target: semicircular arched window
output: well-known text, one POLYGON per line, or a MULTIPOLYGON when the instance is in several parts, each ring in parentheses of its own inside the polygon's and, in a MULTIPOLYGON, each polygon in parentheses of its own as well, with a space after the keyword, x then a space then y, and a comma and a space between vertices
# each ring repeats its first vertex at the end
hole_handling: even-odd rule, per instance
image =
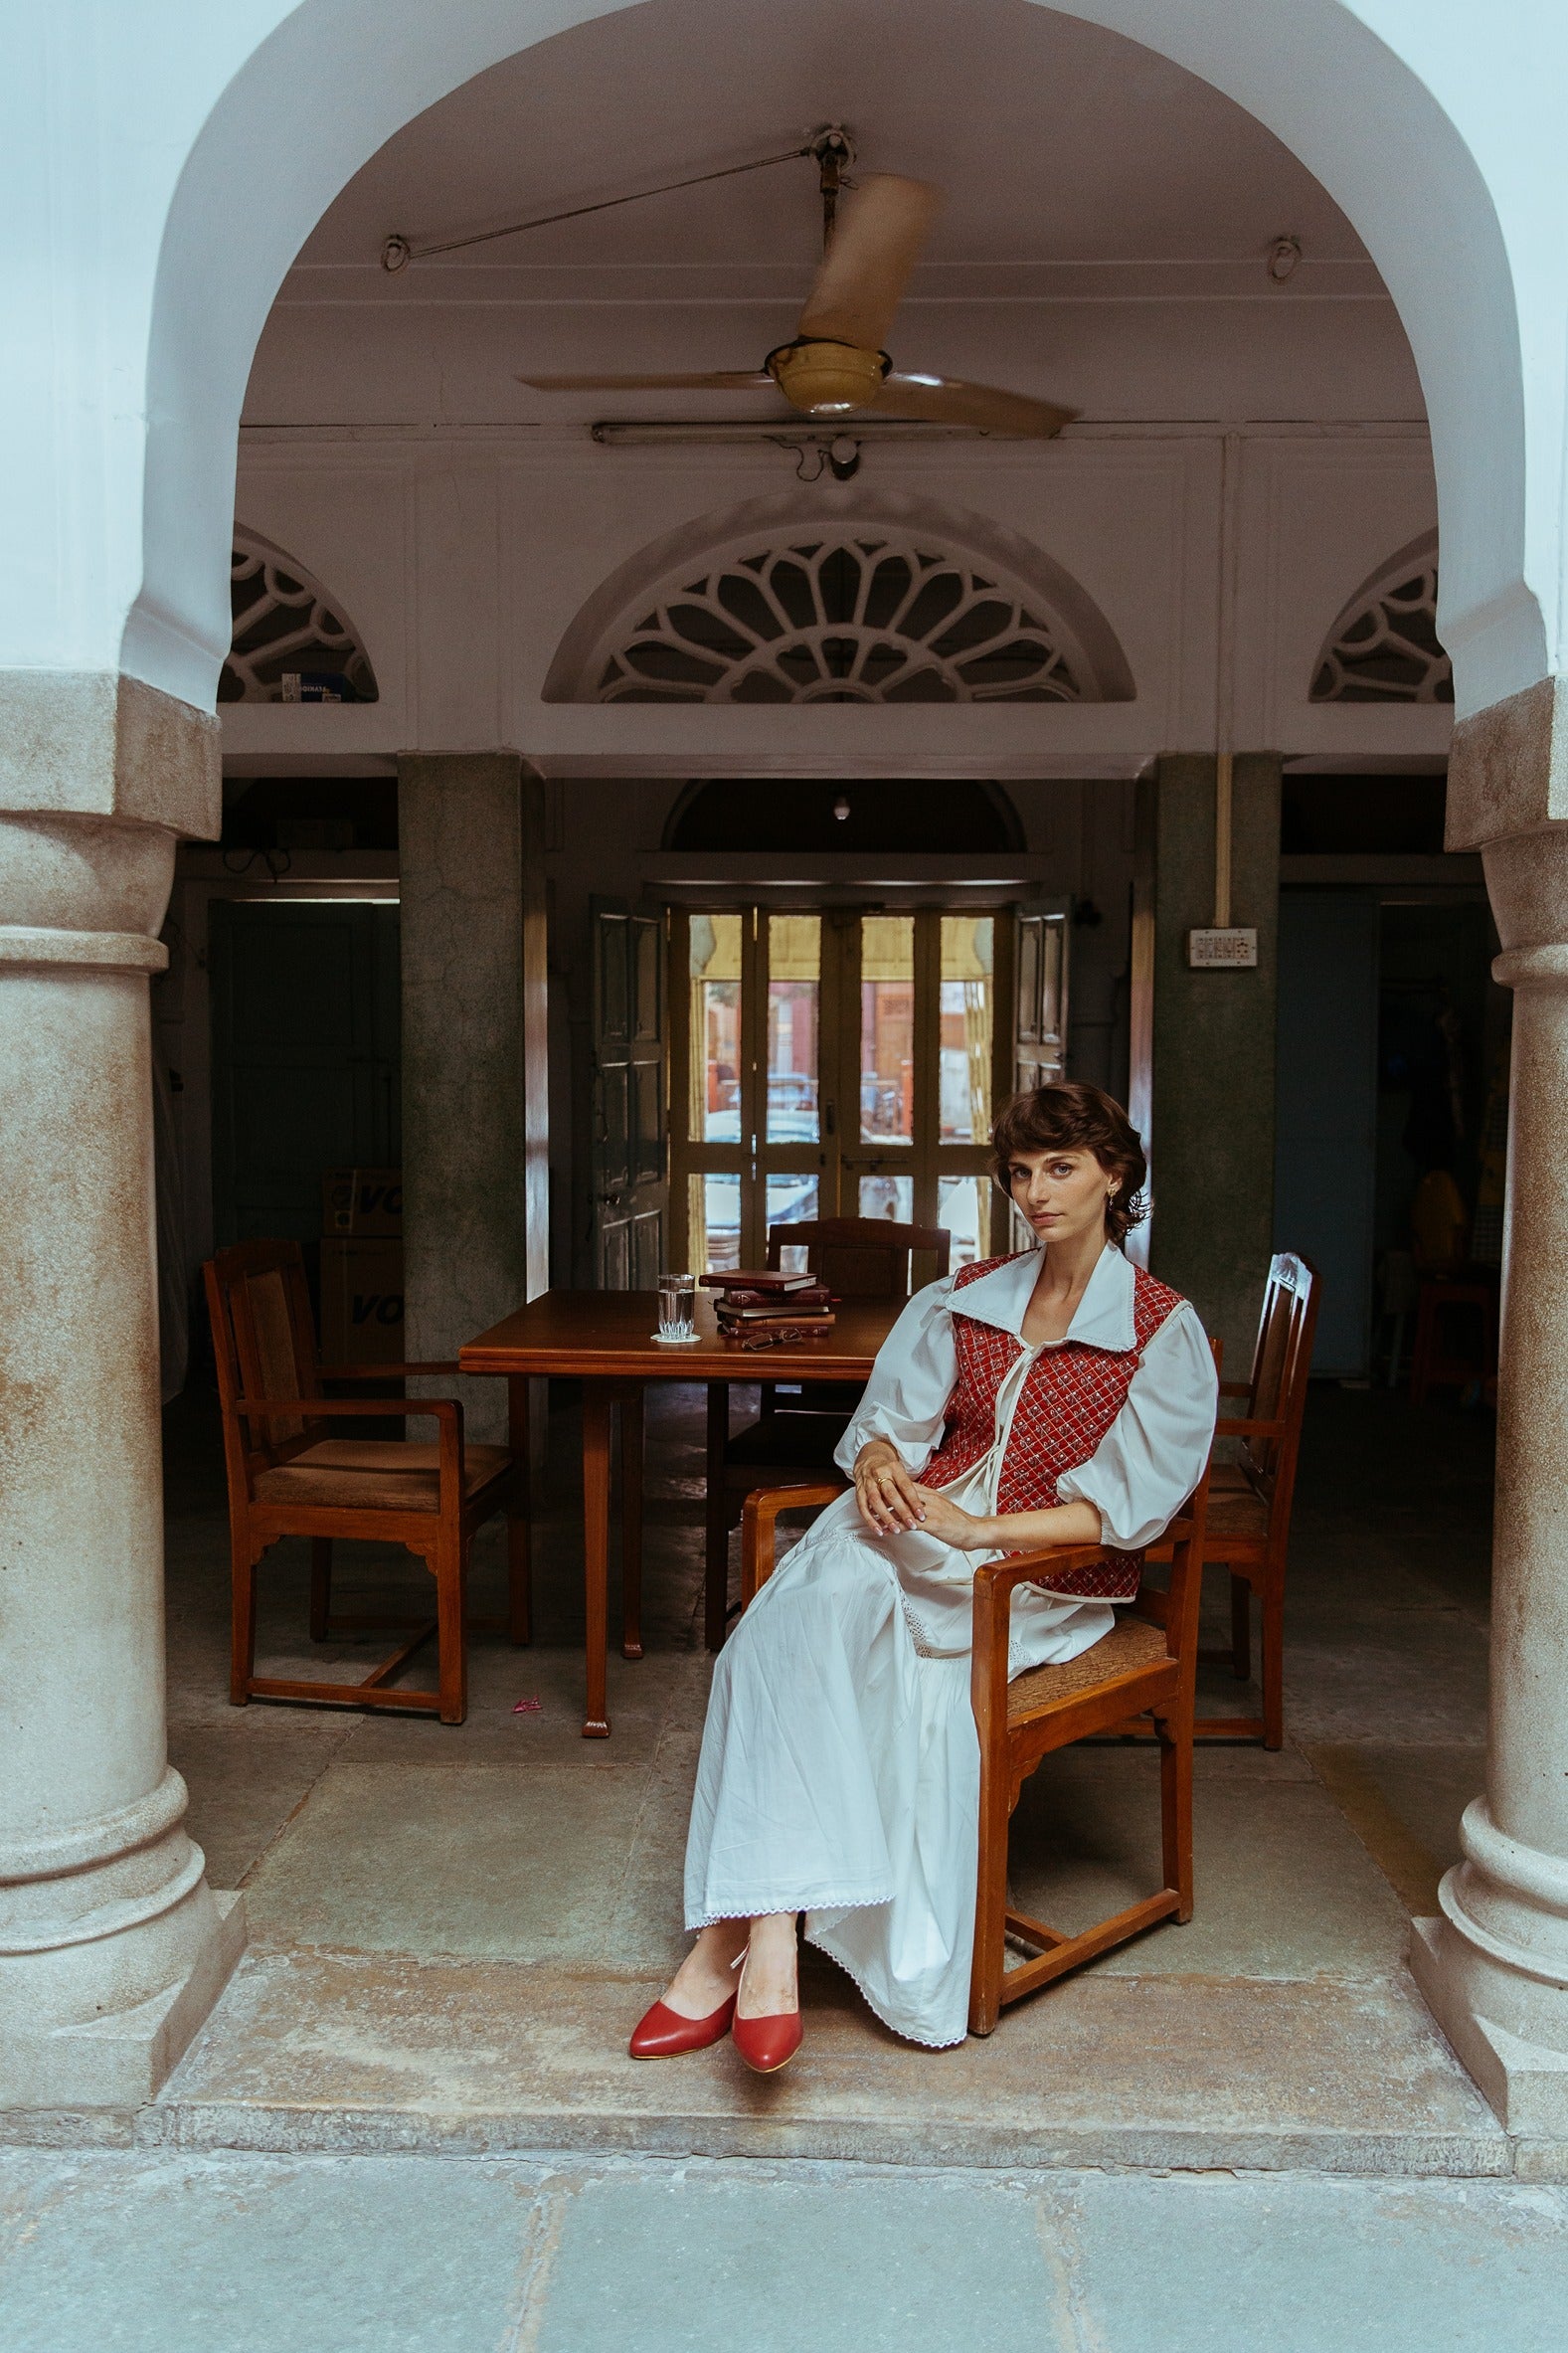
POLYGON ((1309 697, 1311 702, 1453 703, 1452 663, 1437 634, 1438 571, 1435 534, 1407 546, 1356 593, 1334 623, 1316 659, 1309 697))
POLYGON ((1069 633, 1038 599, 985 566, 908 538, 804 533, 785 542, 734 550, 668 585, 615 639, 591 689, 594 699, 609 702, 861 703, 1065 702, 1102 699, 1069 633))
POLYGON ((376 677, 357 632, 322 586, 282 551, 255 535, 236 530, 230 575, 234 637, 219 682, 218 702, 372 702, 380 699, 376 677))

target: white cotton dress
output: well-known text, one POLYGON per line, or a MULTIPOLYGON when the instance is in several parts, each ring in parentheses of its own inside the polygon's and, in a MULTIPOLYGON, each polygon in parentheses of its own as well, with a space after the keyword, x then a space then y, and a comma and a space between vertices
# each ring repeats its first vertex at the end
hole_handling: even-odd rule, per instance
MULTIPOLYGON (((824 1511, 748 1608, 716 1663, 691 1816, 685 1871, 686 1924, 804 1910, 807 1937, 846 1968, 878 2016, 902 2037, 937 2048, 961 2042, 966 2031, 976 1867, 978 1756, 969 1686, 972 1575, 998 1552, 962 1552, 917 1531, 880 1538, 865 1530, 850 1493, 824 1511)), ((1058 1498, 1095 1504, 1108 1545, 1134 1550, 1156 1539, 1199 1479, 1214 1427, 1217 1387, 1211 1353, 1195 1311, 1181 1301, 1147 1343, 1118 1417, 1088 1462, 1058 1479, 1058 1498)), ((938 1446, 957 1375, 951 1280, 917 1293, 887 1339, 836 1459, 847 1474, 870 1438, 888 1438, 917 1475, 938 1446)), ((1075 1658, 1115 1624, 1111 1604, 1054 1597, 1024 1586, 1011 1603, 1009 1675, 1075 1658)), ((1132 1267, 1108 1245, 1064 1340, 1124 1353, 1134 1348, 1132 1267)), ((1018 1337, 1041 1262, 1030 1250, 961 1287, 958 1311, 1018 1337)), ((962 1509, 991 1513, 1017 1396, 1038 1351, 1026 1346, 998 1391, 992 1450, 947 1491, 962 1509)))

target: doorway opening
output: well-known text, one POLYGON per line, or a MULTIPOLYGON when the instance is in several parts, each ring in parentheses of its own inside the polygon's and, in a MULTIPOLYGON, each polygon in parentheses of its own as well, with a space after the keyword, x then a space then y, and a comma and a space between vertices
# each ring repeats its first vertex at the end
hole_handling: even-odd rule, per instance
POLYGON ((1067 996, 1067 904, 958 911, 930 905, 896 912, 873 906, 781 910, 755 904, 673 913, 670 936, 670 1104, 671 1249, 679 1262, 713 1273, 764 1262, 771 1228, 826 1216, 882 1218, 950 1229, 956 1266, 1008 1248, 1008 1209, 987 1176, 991 1108, 1015 1087, 1062 1075, 1067 996))

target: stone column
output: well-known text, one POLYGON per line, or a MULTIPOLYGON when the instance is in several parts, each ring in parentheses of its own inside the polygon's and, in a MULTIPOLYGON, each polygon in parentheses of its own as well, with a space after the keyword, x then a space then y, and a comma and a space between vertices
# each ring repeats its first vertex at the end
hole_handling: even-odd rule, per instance
MULTIPOLYGON (((545 1066, 542 841, 539 781, 515 753, 407 755, 399 763, 405 1253, 408 1346, 411 1358, 441 1358, 544 1288, 548 1280, 548 1150, 545 1066)), ((497 1442, 506 1436, 505 1384, 475 1379, 460 1384, 468 1436, 497 1442)), ((447 1378, 416 1385, 450 1395, 454 1384, 447 1378)))
POLYGON ((176 831, 216 830, 216 724, 129 681, 0 677, 0 2109, 131 2105, 149 2098, 207 2014, 244 1942, 243 1900, 214 1897, 185 1829, 186 1787, 167 1762, 164 1723, 163 1550, 147 976, 166 960, 157 936, 170 887, 176 831))
POLYGON ((1415 1922, 1410 1960, 1419 1985, 1447 2034, 1508 2127, 1527 2139, 1568 2140, 1568 708, 1562 680, 1549 680, 1458 726, 1450 772, 1449 847, 1481 849, 1502 949, 1494 975, 1515 992, 1499 1382, 1488 1756, 1485 1792, 1465 1810, 1462 1863, 1441 1884, 1441 1918, 1415 1922))
POLYGON ((1275 1135, 1275 1057, 1281 762, 1276 754, 1241 754, 1233 763, 1232 921, 1259 931, 1257 970, 1193 971, 1187 961, 1187 934, 1213 921, 1215 860, 1215 758, 1205 754, 1161 757, 1156 777, 1139 782, 1133 907, 1132 1114, 1150 1145, 1152 1214, 1147 1245, 1149 1270, 1193 1300, 1210 1332, 1224 1339, 1228 1377, 1245 1378, 1250 1367, 1264 1283, 1272 1250, 1275 1135))

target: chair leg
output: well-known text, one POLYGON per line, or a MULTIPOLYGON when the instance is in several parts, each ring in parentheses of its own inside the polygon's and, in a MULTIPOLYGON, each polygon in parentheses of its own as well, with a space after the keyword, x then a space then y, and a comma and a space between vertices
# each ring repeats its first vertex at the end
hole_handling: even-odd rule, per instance
POLYGON ((514 1645, 527 1646, 532 1640, 531 1539, 532 1506, 532 1475, 528 1377, 514 1376, 509 1379, 509 1442, 515 1457, 506 1512, 507 1530, 509 1638, 514 1645))
POLYGON ((644 1435, 644 1397, 640 1386, 626 1392, 620 1404, 621 1476, 622 1625, 621 1655, 630 1661, 643 1657, 640 1621, 642 1570, 644 1435))
POLYGON ((330 1615, 333 1540, 329 1538, 311 1538, 309 1629, 311 1641, 319 1643, 328 1639, 330 1615))
POLYGON ((982 1744, 980 1775, 976 1900, 968 2027, 975 2036, 988 2036, 995 2028, 1000 2014, 1005 1955, 1008 1831, 1009 1827, 1008 1778, 1004 1762, 990 1756, 982 1744))
POLYGON ((467 1555, 467 1542, 460 1534, 454 1538, 441 1537, 434 1562, 436 1586, 439 1719, 445 1724, 459 1724, 465 1720, 467 1676, 465 1612, 467 1555))
POLYGON ((705 1648, 715 1654, 723 1647, 727 1619, 729 1538, 724 1474, 729 1424, 729 1384, 716 1382, 708 1384, 705 1575, 705 1648))
POLYGON ((231 1703, 236 1706, 248 1706, 255 1663, 257 1596, 256 1576, 257 1560, 241 1537, 232 1538, 232 1612, 231 1703))
POLYGON ((1190 1919, 1193 1908, 1192 1786, 1193 1763, 1192 1719, 1190 1708, 1185 1707, 1167 1717, 1155 1717, 1155 1726, 1160 1745, 1162 1852, 1165 1887, 1175 1891, 1179 1900, 1175 1918, 1182 1923, 1190 1919))
POLYGON ((1261 1637, 1264 1739, 1265 1749, 1280 1750, 1284 1742, 1283 1694, 1284 1575, 1282 1565, 1272 1571, 1264 1588, 1261 1637))
POLYGON ((1231 1576, 1232 1666, 1236 1679, 1245 1682, 1251 1675, 1251 1589, 1247 1580, 1233 1572, 1231 1576))

